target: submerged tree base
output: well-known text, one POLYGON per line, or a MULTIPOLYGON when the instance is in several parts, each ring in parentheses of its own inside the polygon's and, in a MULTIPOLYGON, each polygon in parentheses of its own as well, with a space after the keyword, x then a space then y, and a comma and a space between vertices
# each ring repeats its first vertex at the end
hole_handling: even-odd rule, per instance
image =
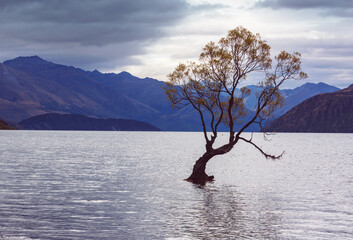
POLYGON ((202 174, 197 175, 193 174, 189 177, 186 179, 183 180, 196 184, 201 185, 205 185, 207 181, 208 182, 213 182, 214 180, 214 176, 209 176, 206 173, 202 174))
POLYGON ((214 156, 216 155, 208 151, 196 161, 194 165, 193 170, 190 176, 186 179, 183 180, 185 180, 192 183, 201 185, 205 185, 206 182, 210 182, 214 181, 214 176, 208 176, 205 171, 207 162, 214 156))

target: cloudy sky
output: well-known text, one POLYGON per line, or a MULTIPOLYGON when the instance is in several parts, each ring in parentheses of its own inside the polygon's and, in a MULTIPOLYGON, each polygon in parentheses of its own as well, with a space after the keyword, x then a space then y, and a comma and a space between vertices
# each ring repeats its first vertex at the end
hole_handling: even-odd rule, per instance
MULTIPOLYGON (((0 0, 0 62, 20 56, 37 55, 52 62, 75 66, 88 70, 98 69, 103 72, 119 72, 124 70, 140 77, 150 77, 167 81, 166 75, 172 71, 178 63, 197 59, 203 46, 210 41, 217 41, 231 29, 241 25, 255 33, 259 33, 271 46, 274 55, 281 50, 302 52, 303 58, 303 70, 309 74, 308 82, 324 82, 342 88, 353 83, 353 0, 347 0, 222 0, 62 0, 0 0)), ((292 82, 285 86, 291 88, 304 83, 292 82)))

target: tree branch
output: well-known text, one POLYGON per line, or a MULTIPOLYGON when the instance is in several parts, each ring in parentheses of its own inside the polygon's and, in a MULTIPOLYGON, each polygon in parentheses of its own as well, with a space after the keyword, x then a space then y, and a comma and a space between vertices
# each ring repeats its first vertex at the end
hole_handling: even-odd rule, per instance
POLYGON ((277 156, 265 153, 263 150, 250 140, 248 140, 242 137, 239 137, 239 139, 244 141, 252 145, 257 149, 267 158, 273 159, 273 160, 281 158, 284 153, 284 151, 279 155, 277 156))

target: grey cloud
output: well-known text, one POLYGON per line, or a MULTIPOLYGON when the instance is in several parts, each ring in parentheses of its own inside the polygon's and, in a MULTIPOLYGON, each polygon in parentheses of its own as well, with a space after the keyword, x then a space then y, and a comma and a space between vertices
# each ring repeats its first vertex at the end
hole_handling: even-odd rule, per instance
POLYGON ((325 14, 348 18, 353 17, 353 1, 345 0, 295 0, 297 1, 289 0, 264 0, 257 3, 254 7, 261 7, 277 9, 282 8, 301 10, 308 9, 315 9, 323 11, 325 14))
POLYGON ((338 71, 343 70, 349 70, 353 69, 353 63, 345 61, 347 59, 333 59, 327 58, 329 59, 323 59, 319 57, 312 57, 314 58, 309 58, 305 59, 305 64, 311 68, 322 69, 328 69, 326 70, 334 69, 338 71))
POLYGON ((192 6, 184 0, 98 0, 4 0, 0 0, 0 20, 1 24, 0 33, 0 56, 2 60, 26 54, 39 55, 52 61, 61 60, 65 63, 85 68, 103 67, 108 68, 130 64, 138 64, 133 56, 145 53, 145 47, 167 34, 165 29, 172 27, 189 14, 199 11, 207 11, 211 9, 223 7, 219 5, 202 5, 192 6))
POLYGON ((122 0, 118 1, 108 0, 99 1, 93 0, 49 0, 25 1, 22 0, 18 1, 1 1, 0 19, 2 23, 1 35, 37 42, 74 42, 85 45, 98 45, 124 41, 154 39, 160 37, 163 33, 160 28, 171 25, 186 15, 189 10, 189 5, 183 0, 172 0, 168 1, 160 0, 136 0, 132 1, 122 0))
POLYGON ((342 8, 344 9, 349 8, 353 8, 353 3, 352 1, 342 0, 334 0, 336 1, 330 0, 295 0, 297 1, 289 0, 265 0, 263 1, 262 1, 257 4, 258 6, 276 8, 291 8, 296 9, 317 8, 342 8))
POLYGON ((88 47, 76 44, 65 43, 59 44, 49 44, 45 45, 41 44, 34 44, 29 47, 22 47, 15 49, 15 46, 8 46, 0 47, 1 59, 3 61, 20 56, 28 56, 37 55, 47 60, 57 63, 79 67, 86 70, 92 70, 97 69, 102 71, 106 70, 110 71, 117 67, 129 65, 140 65, 140 61, 133 57, 144 52, 143 46, 137 46, 137 42, 128 42, 118 43, 105 46, 92 46, 88 47))
POLYGON ((322 38, 318 39, 302 38, 272 38, 268 39, 270 45, 274 47, 278 51, 284 49, 288 51, 298 51, 304 54, 317 54, 322 53, 326 55, 339 56, 352 56, 353 46, 353 39, 348 38, 344 39, 338 36, 337 38, 327 38, 329 39, 322 38))
POLYGON ((295 38, 268 39, 271 46, 274 46, 273 52, 276 53, 284 49, 290 52, 297 51, 302 52, 302 68, 309 75, 308 82, 318 82, 323 81, 329 84, 342 88, 352 84, 353 70, 353 39, 348 38, 344 39, 337 37, 338 38, 323 39, 325 38, 317 39, 295 38))
POLYGON ((46 49, 41 56, 46 59, 45 54, 48 54, 48 59, 61 64, 70 65, 83 68, 87 70, 92 70, 96 69, 101 70, 111 70, 118 66, 131 65, 138 65, 141 63, 136 59, 132 56, 139 54, 142 50, 133 46, 137 44, 133 42, 123 42, 125 43, 120 43, 109 46, 91 47, 89 51, 85 51, 85 47, 81 46, 73 46, 69 48, 58 51, 48 52, 46 49))

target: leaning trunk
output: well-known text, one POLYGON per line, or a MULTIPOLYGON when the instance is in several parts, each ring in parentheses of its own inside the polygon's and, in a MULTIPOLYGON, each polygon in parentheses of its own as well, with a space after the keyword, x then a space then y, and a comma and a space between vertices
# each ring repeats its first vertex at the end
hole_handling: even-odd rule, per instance
POLYGON ((206 183, 208 181, 213 181, 214 177, 215 176, 208 176, 205 171, 207 162, 215 155, 210 153, 211 152, 206 152, 204 155, 197 160, 193 168, 193 171, 191 175, 186 179, 185 180, 196 184, 200 184, 202 185, 206 183))

